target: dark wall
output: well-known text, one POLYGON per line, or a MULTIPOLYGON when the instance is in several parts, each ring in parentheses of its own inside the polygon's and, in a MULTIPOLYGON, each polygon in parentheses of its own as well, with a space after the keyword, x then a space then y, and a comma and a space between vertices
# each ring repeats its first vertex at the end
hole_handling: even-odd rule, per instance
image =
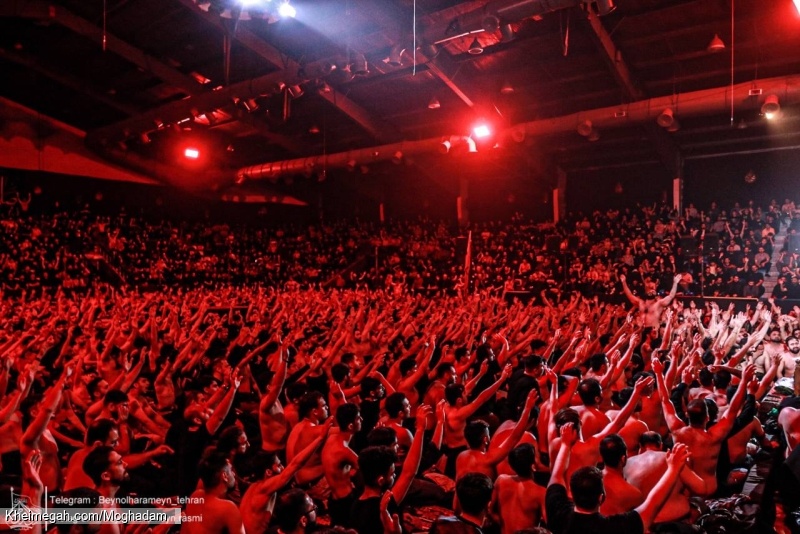
POLYGON ((622 208, 638 204, 652 204, 663 200, 672 204, 672 176, 658 164, 592 171, 581 171, 568 174, 566 194, 567 211, 589 213, 595 209, 622 208), (621 185, 621 192, 617 190, 617 185, 621 185))

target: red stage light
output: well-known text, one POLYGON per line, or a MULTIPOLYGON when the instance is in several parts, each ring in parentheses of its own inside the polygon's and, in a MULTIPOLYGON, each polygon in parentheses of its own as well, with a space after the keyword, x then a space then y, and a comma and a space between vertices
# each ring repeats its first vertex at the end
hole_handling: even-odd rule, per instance
POLYGON ((490 128, 485 124, 481 124, 474 127, 473 132, 476 138, 483 138, 489 136, 491 133, 490 128))
POLYGON ((800 14, 800 0, 794 0, 794 4, 797 9, 799 14, 800 14))
POLYGON ((184 155, 186 158, 193 159, 198 159, 200 154, 199 150, 196 148, 186 148, 184 151, 184 155))

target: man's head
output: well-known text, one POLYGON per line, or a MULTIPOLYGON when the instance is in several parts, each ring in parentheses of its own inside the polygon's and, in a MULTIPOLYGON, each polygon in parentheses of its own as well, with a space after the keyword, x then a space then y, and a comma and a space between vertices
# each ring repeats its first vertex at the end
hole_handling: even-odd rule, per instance
POLYGON ((687 414, 691 427, 705 427, 706 424, 709 418, 709 414, 707 405, 704 399, 696 399, 689 402, 687 409, 687 414))
POLYGON ((663 441, 661 436, 658 432, 652 431, 648 431, 643 433, 639 441, 640 447, 642 451, 661 451, 663 447, 663 441))
POLYGON ((542 357, 535 355, 530 355, 523 358, 523 364, 525 372, 526 373, 533 376, 538 377, 542 375, 544 369, 542 357))
POLYGON ((102 445, 111 447, 115 449, 119 443, 119 428, 116 422, 110 419, 102 418, 94 420, 87 430, 85 440, 86 445, 91 446, 102 445))
POLYGON ((395 481, 395 464, 397 461, 397 453, 392 449, 385 446, 371 446, 362 450, 359 456, 358 462, 359 470, 362 474, 365 485, 374 489, 386 490, 392 487, 395 481))
POLYGON ((103 405, 104 409, 108 411, 115 420, 126 420, 128 416, 129 406, 128 399, 128 395, 122 391, 117 389, 114 389, 107 392, 104 398, 103 405))
POLYGON ((128 474, 126 469, 127 465, 123 460, 122 456, 111 447, 106 445, 97 447, 90 451, 84 460, 83 465, 83 470, 92 480, 96 487, 119 487, 124 481, 128 479, 128 474))
POLYGON ((589 378, 582 381, 579 386, 578 391, 580 397, 584 405, 588 407, 595 406, 602 402, 602 388, 599 380, 593 378, 589 378))
POLYGON ((464 430, 464 436, 471 450, 481 450, 485 451, 489 447, 490 439, 489 425, 485 422, 481 420, 468 422, 464 430))
POLYGON ((286 534, 302 533, 312 529, 316 524, 317 507, 309 496, 302 489, 291 489, 280 496, 276 502, 273 519, 282 532, 286 534))
POLYGON ((326 400, 320 392, 312 391, 303 396, 298 403, 298 413, 301 419, 307 419, 315 423, 322 423, 328 416, 328 408, 326 400))
POLYGON ((393 419, 399 417, 403 419, 410 417, 411 411, 410 402, 404 394, 400 392, 394 392, 386 398, 384 407, 389 417, 393 419))
POLYGON ((559 432, 564 425, 568 423, 572 423, 577 432, 580 433, 580 428, 581 422, 579 413, 574 409, 568 408, 557 411, 554 421, 559 432))
POLYGON ((467 473, 458 480, 456 484, 456 496, 463 512, 475 517, 482 517, 486 512, 492 496, 493 488, 492 480, 484 474, 480 473, 467 473))
POLYGON ((465 387, 460 384, 449 384, 445 389, 445 398, 447 402, 450 406, 458 406, 463 403, 464 399, 465 387))
POLYGON ((600 454, 606 467, 620 469, 625 466, 628 454, 627 447, 624 440, 617 434, 612 434, 604 437, 600 444, 600 454))
POLYGON ((775 329, 771 329, 768 335, 769 337, 769 341, 776 343, 780 343, 782 341, 781 334, 780 330, 777 328, 773 328, 775 329))
POLYGON ((221 488, 226 491, 234 488, 236 483, 234 471, 228 456, 222 452, 214 448, 210 448, 205 454, 199 465, 198 469, 199 477, 207 491, 221 488))
POLYGON ((602 472, 595 467, 588 466, 580 468, 574 472, 570 478, 570 486, 573 496, 573 500, 576 507, 582 510, 592 512, 596 511, 605 499, 605 493, 602 472))
POLYGON ((523 443, 514 448, 509 454, 508 459, 509 464, 513 471, 519 476, 523 478, 532 478, 533 474, 533 468, 535 461, 535 450, 532 444, 528 443, 523 443))
POLYGON ((445 385, 454 384, 456 380, 457 374, 455 367, 449 363, 440 363, 436 369, 436 378, 440 381, 445 385))
POLYGON ((793 336, 789 336, 786 341, 787 350, 794 355, 800 354, 800 340, 793 336))
POLYGON ((338 407, 335 415, 337 424, 342 432, 356 433, 361 430, 363 420, 360 413, 357 405, 353 403, 345 403, 338 407))

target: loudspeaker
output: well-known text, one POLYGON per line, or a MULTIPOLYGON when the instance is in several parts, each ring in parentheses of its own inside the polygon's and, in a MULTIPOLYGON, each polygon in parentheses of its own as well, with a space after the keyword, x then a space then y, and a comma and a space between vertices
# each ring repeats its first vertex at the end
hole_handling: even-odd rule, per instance
POLYGON ((720 239, 718 234, 714 233, 706 234, 703 240, 703 249, 705 253, 715 253, 719 252, 720 246, 720 239))

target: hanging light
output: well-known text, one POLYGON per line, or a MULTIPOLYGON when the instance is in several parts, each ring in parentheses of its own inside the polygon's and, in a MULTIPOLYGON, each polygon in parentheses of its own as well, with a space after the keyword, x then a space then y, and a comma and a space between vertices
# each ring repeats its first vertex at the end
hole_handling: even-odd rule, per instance
POLYGON ((657 124, 664 128, 668 128, 672 125, 675 120, 674 117, 672 108, 665 108, 657 118, 657 124))
POLYGON ((428 108, 433 110, 434 109, 438 109, 442 106, 441 105, 438 99, 434 96, 433 96, 430 101, 428 105, 428 108))
POLYGON ((725 50, 726 47, 725 44, 721 39, 718 34, 715 34, 707 47, 707 51, 713 53, 719 52, 725 50))
POLYGON ((593 128, 591 132, 587 137, 587 139, 591 142, 595 142, 599 140, 600 138, 600 134, 598 130, 593 128))
POLYGON ((288 0, 287 0, 281 4, 278 10, 280 16, 284 18, 294 18, 296 15, 296 9, 290 4, 288 0))
POLYGON ((478 55, 484 52, 484 49, 477 38, 477 36, 470 45, 468 50, 469 54, 474 55, 478 55))
POLYGON ((391 49, 391 50, 386 63, 391 66, 398 67, 402 65, 402 55, 405 51, 405 47, 401 45, 397 45, 391 49))
POLYGON ((502 86, 500 90, 500 93, 504 95, 509 95, 515 93, 515 89, 507 80, 502 86))
POLYGON ((593 130, 593 126, 591 120, 586 120, 581 123, 577 126, 577 131, 581 136, 586 137, 592 134, 593 130))
POLYGON ((781 109, 778 97, 774 94, 772 94, 767 96, 765 101, 761 108, 761 113, 765 115, 767 119, 771 119, 775 117, 781 109))

